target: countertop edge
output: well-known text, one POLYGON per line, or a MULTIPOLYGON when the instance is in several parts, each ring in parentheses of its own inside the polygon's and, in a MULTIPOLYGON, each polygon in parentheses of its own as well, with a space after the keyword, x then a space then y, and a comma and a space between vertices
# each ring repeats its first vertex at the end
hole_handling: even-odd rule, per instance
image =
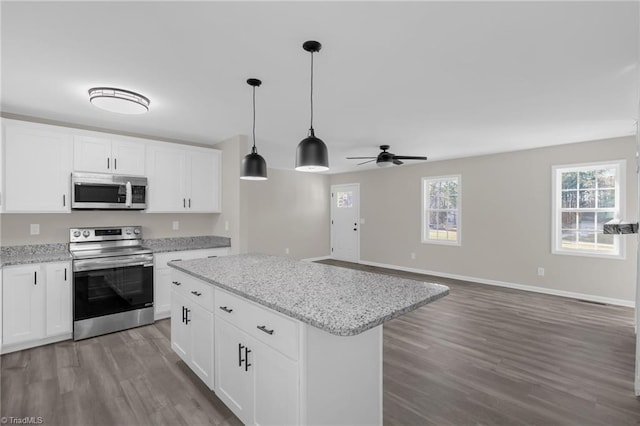
MULTIPOLYGON (((300 315, 282 307, 274 305, 225 285, 192 272, 175 264, 174 262, 168 262, 167 265, 177 270, 200 280, 208 283, 258 304, 266 307, 284 315, 315 327, 331 334, 339 336, 355 336, 384 323, 446 296, 450 293, 447 286, 445 290, 426 299, 392 313, 354 329, 334 328, 329 328, 312 319, 300 315)), ((417 281, 423 283, 422 281, 417 281)))

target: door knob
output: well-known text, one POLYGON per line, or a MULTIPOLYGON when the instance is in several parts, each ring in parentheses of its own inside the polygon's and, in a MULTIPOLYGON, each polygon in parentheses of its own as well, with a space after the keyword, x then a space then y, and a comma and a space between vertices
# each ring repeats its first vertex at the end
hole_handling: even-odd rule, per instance
POLYGON ((357 228, 353 228, 354 231, 357 231, 357 228))

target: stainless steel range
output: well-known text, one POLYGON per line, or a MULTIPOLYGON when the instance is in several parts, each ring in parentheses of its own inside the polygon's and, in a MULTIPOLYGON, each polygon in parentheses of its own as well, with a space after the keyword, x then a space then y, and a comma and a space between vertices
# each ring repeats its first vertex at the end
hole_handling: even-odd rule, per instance
POLYGON ((74 340, 78 340, 151 323, 154 321, 153 295, 153 255, 150 249, 142 247, 142 231, 140 226, 124 226, 126 227, 70 228, 70 251, 73 257, 74 331, 74 340))

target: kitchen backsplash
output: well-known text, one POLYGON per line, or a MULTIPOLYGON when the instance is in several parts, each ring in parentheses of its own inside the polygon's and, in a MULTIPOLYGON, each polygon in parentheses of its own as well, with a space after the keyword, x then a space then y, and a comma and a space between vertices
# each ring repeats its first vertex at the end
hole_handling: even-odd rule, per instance
MULTIPOLYGON (((67 214, 1 214, 0 219, 1 224, 0 241, 0 246, 60 243, 67 243, 69 239, 69 227, 107 226, 138 225, 143 226, 143 235, 145 239, 207 235, 212 235, 216 214, 153 214, 141 212, 123 211, 78 211, 67 214), (31 224, 39 224, 39 235, 31 235, 31 224), (173 230, 173 224, 177 221, 179 230, 173 230)), ((217 235, 228 236, 218 232, 217 235)))

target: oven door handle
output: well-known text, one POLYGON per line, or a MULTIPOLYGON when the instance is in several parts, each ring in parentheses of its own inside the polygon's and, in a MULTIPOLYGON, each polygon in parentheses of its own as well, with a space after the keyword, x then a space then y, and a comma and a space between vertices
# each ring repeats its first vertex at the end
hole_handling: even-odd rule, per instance
POLYGON ((148 267, 153 267, 153 259, 146 258, 128 259, 106 259, 102 258, 100 259, 93 259, 75 260, 73 263, 74 272, 79 272, 115 268, 139 266, 148 267))

